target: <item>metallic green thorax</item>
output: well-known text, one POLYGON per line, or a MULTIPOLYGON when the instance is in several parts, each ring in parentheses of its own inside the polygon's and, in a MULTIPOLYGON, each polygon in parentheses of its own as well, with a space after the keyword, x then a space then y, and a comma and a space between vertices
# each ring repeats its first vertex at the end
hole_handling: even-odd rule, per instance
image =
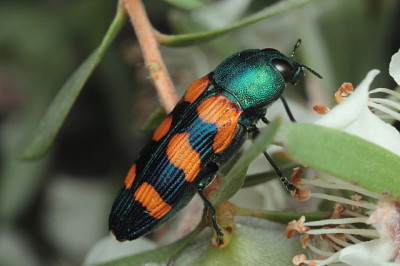
POLYGON ((229 92, 235 97, 235 102, 238 101, 244 110, 265 109, 282 95, 286 83, 294 84, 303 74, 302 66, 278 51, 274 49, 265 49, 261 50, 255 49, 251 49, 241 51, 227 58, 218 66, 214 72, 214 79, 217 86, 229 92))

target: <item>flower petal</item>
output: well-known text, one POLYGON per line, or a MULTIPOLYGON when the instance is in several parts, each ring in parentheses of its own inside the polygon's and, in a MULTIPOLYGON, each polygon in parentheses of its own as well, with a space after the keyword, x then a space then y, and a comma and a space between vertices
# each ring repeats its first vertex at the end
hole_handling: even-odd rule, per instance
POLYGON ((399 264, 389 262, 393 257, 393 247, 389 241, 382 239, 377 239, 366 242, 364 242, 344 248, 339 253, 339 260, 350 265, 388 266, 391 265, 397 265, 399 264))
POLYGON ((376 239, 370 241, 364 242, 346 247, 337 252, 328 258, 324 260, 318 260, 318 265, 329 265, 333 263, 341 262, 350 265, 357 265, 380 266, 393 266, 398 264, 389 262, 393 256, 393 248, 390 244, 389 241, 385 241, 381 239, 376 239))
POLYGON ((315 124, 343 130, 356 120, 357 120, 362 112, 364 112, 367 105, 369 88, 375 76, 379 74, 379 70, 371 70, 366 77, 356 89, 345 101, 340 104, 336 106, 327 114, 323 116, 315 122, 315 124))
POLYGON ((366 77, 356 89, 345 101, 334 108, 327 114, 315 122, 315 124, 321 125, 342 130, 346 132, 360 137, 378 145, 400 156, 400 134, 394 127, 380 119, 371 112, 368 107, 369 87, 374 78, 379 72, 378 70, 371 70, 366 77))
POLYGON ((392 56, 391 61, 389 67, 389 73, 393 78, 396 82, 398 84, 400 84, 400 50, 392 56))
POLYGON ((378 145, 400 156, 400 134, 394 127, 387 123, 383 121, 376 116, 365 106, 364 108, 364 112, 361 113, 357 120, 347 126, 344 130, 348 133, 358 136, 362 138, 378 145))
POLYGON ((134 241, 123 242, 123 243, 116 241, 112 236, 107 236, 101 240, 96 243, 86 256, 83 265, 92 265, 105 263, 116 259, 128 256, 145 251, 152 249, 156 247, 155 243, 145 238, 141 238, 134 241))

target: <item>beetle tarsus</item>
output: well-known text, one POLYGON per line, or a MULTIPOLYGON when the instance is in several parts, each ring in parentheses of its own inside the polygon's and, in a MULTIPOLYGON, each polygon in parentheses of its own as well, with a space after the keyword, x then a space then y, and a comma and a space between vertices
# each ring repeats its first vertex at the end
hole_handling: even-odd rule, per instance
POLYGON ((266 151, 263 151, 263 153, 266 158, 269 162, 270 164, 273 168, 276 174, 278 175, 281 182, 286 189, 290 192, 292 192, 296 190, 297 189, 283 174, 279 168, 273 160, 266 151))
POLYGON ((218 243, 221 244, 223 243, 223 238, 222 240, 223 234, 223 233, 219 226, 218 225, 216 219, 216 213, 214 208, 209 200, 205 197, 203 193, 203 188, 204 190, 205 186, 203 183, 200 183, 198 187, 198 192, 200 196, 203 201, 205 206, 209 212, 211 217, 213 227, 216 233, 218 239, 218 243))

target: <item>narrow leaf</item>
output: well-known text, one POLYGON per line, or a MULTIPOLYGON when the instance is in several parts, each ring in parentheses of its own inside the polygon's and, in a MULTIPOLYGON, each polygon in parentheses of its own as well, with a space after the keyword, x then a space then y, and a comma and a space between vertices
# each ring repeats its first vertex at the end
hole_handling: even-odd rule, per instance
POLYGON ((18 159, 36 159, 44 155, 44 153, 48 150, 71 108, 88 78, 100 61, 109 46, 121 28, 125 20, 125 14, 122 7, 118 7, 117 13, 100 45, 81 65, 71 76, 60 90, 49 107, 44 116, 33 133, 32 134, 32 138, 29 143, 18 157, 18 159))
POLYGON ((265 19, 271 17, 290 11, 315 1, 316 0, 283 0, 285 1, 280 1, 275 4, 268 7, 238 22, 233 24, 226 27, 221 28, 203 32, 186 34, 174 35, 167 35, 155 31, 156 37, 161 44, 169 46, 187 46, 207 41, 215 38, 231 31, 257 22, 265 19))
POLYGON ((263 152, 272 141, 281 123, 282 118, 277 118, 266 128, 261 129, 259 134, 249 149, 245 151, 234 166, 228 173, 225 177, 221 178, 220 186, 221 188, 217 193, 210 195, 210 200, 214 205, 218 205, 227 200, 235 194, 243 185, 247 170, 249 165, 259 154, 263 152))
POLYGON ((133 266, 138 265, 143 265, 147 263, 156 264, 166 263, 171 257, 175 255, 185 247, 197 234, 203 230, 204 224, 201 223, 189 234, 181 239, 177 240, 177 241, 167 245, 157 248, 153 250, 137 254, 102 264, 97 265, 100 266, 123 266, 128 265, 133 266))
POLYGON ((178 8, 189 10, 201 8, 205 6, 201 1, 197 0, 163 0, 166 2, 178 8))
POLYGON ((400 157, 379 146, 355 136, 338 130, 309 124, 294 123, 282 126, 278 134, 279 138, 287 149, 287 153, 295 160, 303 164, 323 171, 338 177, 352 182, 356 182, 360 186, 378 193, 389 191, 395 196, 400 195, 400 180, 398 174, 400 171, 400 157))

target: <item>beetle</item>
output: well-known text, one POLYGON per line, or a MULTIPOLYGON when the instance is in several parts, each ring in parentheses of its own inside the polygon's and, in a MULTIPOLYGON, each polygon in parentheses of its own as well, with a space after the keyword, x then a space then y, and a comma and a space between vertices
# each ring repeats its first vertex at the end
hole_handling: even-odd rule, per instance
MULTIPOLYGON (((319 74, 304 65, 295 62, 292 58, 296 49, 300 44, 300 39, 293 50, 291 57, 287 57, 277 50, 271 48, 243 50, 230 56, 218 65, 214 71, 193 82, 173 110, 161 123, 132 165, 116 198, 109 217, 109 230, 119 241, 132 240, 153 231, 185 206, 197 191, 203 200, 206 207, 211 214, 213 226, 220 240, 222 233, 216 222, 215 212, 212 205, 203 194, 203 190, 215 177, 219 168, 239 150, 250 132, 255 138, 259 132, 256 123, 260 120, 269 123, 265 117, 268 107, 281 97, 287 83, 294 84, 304 75, 303 67, 321 79, 319 74)), ((295 190, 294 186, 286 179, 266 152, 264 154, 285 186, 289 190, 295 190)), ((294 122, 286 102, 282 97, 286 111, 294 122)))

